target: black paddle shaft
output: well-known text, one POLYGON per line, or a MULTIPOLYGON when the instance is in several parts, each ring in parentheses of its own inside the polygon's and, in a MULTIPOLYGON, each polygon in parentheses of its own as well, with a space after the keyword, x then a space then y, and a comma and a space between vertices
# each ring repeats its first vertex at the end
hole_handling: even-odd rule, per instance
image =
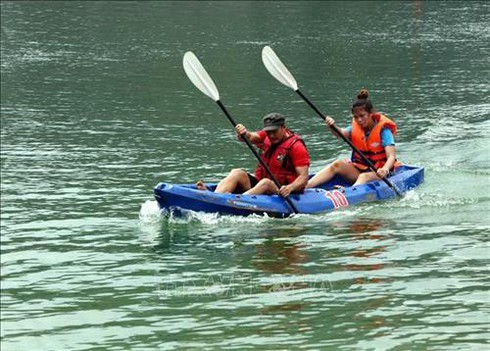
MULTIPOLYGON (((354 151, 360 155, 362 159, 366 162, 368 166, 376 174, 377 170, 373 163, 354 145, 352 143, 349 139, 344 136, 337 126, 333 125, 329 127, 349 145, 354 151)), ((326 119, 324 115, 298 88, 296 91, 305 102, 324 120, 326 119)), ((395 192, 397 196, 402 197, 404 196, 402 194, 391 181, 385 177, 380 178, 395 192)))
MULTIPOLYGON (((275 184, 279 189, 281 185, 276 178, 272 173, 268 166, 262 159, 247 137, 246 135, 242 135, 243 139, 247 145, 253 153, 257 159, 264 168, 270 177, 270 178, 275 184)), ((226 108, 220 100, 217 100, 216 102, 225 114, 235 129, 237 124, 232 117, 226 108)), ((296 207, 289 197, 285 197, 285 199, 295 214, 296 213, 300 213, 296 207)))

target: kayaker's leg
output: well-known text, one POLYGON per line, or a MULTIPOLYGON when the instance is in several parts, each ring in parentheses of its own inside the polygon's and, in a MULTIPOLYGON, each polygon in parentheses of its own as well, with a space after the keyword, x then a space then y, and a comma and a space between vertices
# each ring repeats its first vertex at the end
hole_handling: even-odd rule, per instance
POLYGON ((244 194, 249 195, 273 194, 277 194, 278 193, 278 189, 274 182, 270 179, 266 178, 262 178, 255 186, 244 193, 244 194))
POLYGON ((360 173, 358 169, 351 164, 344 160, 337 160, 317 173, 308 181, 307 188, 313 188, 318 186, 332 179, 335 175, 339 175, 348 181, 354 183, 358 177, 360 173))
POLYGON ((240 169, 232 169, 228 175, 218 183, 215 193, 231 193, 235 191, 239 187, 244 190, 250 189, 251 187, 250 179, 248 175, 244 170, 240 169))
POLYGON ((367 172, 365 173, 361 173, 354 184, 352 186, 364 184, 371 181, 380 179, 378 175, 374 172, 367 172))

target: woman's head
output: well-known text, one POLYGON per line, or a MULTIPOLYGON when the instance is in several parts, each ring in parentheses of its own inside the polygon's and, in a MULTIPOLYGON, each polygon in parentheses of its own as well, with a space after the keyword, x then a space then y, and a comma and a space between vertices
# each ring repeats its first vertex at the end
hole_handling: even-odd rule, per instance
POLYGON ((353 117, 359 125, 365 129, 368 129, 372 127, 374 122, 371 117, 374 112, 374 107, 372 103, 369 99, 369 91, 363 87, 357 96, 357 100, 353 103, 351 111, 352 111, 353 117))
POLYGON ((355 114, 355 110, 359 110, 361 108, 363 109, 370 114, 374 112, 374 107, 372 103, 369 99, 369 92, 366 88, 362 88, 359 92, 357 96, 357 98, 354 102, 351 110, 353 114, 355 114))

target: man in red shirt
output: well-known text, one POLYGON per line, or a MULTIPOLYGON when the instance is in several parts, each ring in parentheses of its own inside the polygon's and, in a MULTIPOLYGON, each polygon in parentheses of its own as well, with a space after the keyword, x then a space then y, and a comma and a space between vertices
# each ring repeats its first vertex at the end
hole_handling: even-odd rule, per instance
MULTIPOLYGON (((217 193, 225 193, 242 192, 249 195, 270 194, 277 194, 286 197, 293 193, 302 193, 308 181, 308 174, 310 162, 309 154, 302 139, 286 127, 284 117, 277 113, 270 113, 263 118, 264 128, 256 132, 250 132, 241 124, 236 125, 235 129, 239 140, 243 141, 242 135, 246 135, 250 142, 261 149, 261 157, 281 186, 279 189, 271 179, 268 173, 259 162, 253 176, 242 169, 234 169, 223 179, 219 183, 215 191, 217 193)), ((197 188, 202 188, 199 183, 197 188)))

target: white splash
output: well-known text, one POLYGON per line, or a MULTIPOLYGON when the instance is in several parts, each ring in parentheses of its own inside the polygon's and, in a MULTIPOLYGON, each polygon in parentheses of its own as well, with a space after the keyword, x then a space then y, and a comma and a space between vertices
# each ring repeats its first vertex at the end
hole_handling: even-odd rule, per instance
POLYGON ((139 216, 140 220, 146 223, 154 223, 158 222, 163 218, 163 214, 161 210, 158 205, 157 201, 153 200, 146 200, 141 206, 140 213, 139 211, 139 216))

